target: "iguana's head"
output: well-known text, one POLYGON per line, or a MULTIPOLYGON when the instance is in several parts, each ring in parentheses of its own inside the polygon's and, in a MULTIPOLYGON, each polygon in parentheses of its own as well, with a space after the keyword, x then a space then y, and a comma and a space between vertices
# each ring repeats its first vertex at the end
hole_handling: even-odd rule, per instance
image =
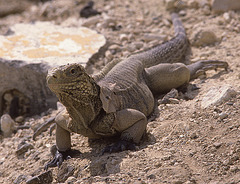
POLYGON ((89 103, 89 100, 95 96, 98 96, 99 91, 96 83, 91 76, 88 75, 85 70, 84 67, 79 64, 67 64, 69 65, 65 65, 55 68, 54 68, 48 72, 47 79, 47 84, 51 91, 54 92, 62 103, 65 104, 69 99, 87 104, 89 103))

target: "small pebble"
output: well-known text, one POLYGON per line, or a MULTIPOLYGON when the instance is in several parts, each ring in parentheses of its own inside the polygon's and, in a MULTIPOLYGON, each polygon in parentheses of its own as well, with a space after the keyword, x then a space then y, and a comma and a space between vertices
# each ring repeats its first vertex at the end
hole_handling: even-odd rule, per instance
POLYGON ((228 114, 224 112, 223 112, 219 114, 220 119, 222 120, 228 117, 228 114))
POLYGON ((15 118, 15 121, 18 123, 23 123, 24 119, 24 117, 23 116, 19 116, 15 118))
POLYGON ((175 98, 169 98, 170 104, 179 104, 179 100, 175 98))
POLYGON ((133 43, 137 49, 139 49, 143 48, 144 45, 143 42, 135 42, 133 43))
POLYGON ((156 175, 152 174, 151 174, 147 176, 147 178, 152 179, 156 179, 156 175))
POLYGON ((226 11, 223 15, 223 18, 228 22, 230 22, 231 18, 229 13, 227 12, 226 11))
POLYGON ((238 169, 238 167, 234 165, 229 167, 231 168, 229 170, 232 172, 236 172, 238 169))
POLYGON ((111 51, 107 50, 105 53, 105 57, 110 60, 114 59, 113 58, 113 56, 111 52, 111 51))
POLYGON ((216 148, 220 148, 222 144, 223 143, 217 142, 212 145, 216 148))
POLYGON ((85 20, 82 24, 82 26, 87 27, 91 27, 89 26, 96 25, 99 21, 100 23, 100 16, 96 16, 89 18, 85 20))
POLYGON ((199 2, 196 0, 188 0, 188 7, 196 9, 200 8, 199 7, 199 2))
POLYGON ((122 41, 127 41, 128 40, 128 36, 125 34, 120 34, 119 38, 121 42, 122 41))
POLYGON ((191 134, 190 137, 191 139, 195 139, 199 137, 198 136, 195 132, 191 134))

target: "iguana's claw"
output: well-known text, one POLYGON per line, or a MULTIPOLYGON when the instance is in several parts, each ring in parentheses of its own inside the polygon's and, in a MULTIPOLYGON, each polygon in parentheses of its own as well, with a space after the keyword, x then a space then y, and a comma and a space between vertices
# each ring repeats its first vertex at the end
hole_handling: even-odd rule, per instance
POLYGON ((102 152, 102 156, 105 153, 120 152, 126 150, 131 150, 135 151, 136 150, 136 146, 135 143, 129 141, 121 140, 116 143, 112 145, 105 147, 103 151, 102 152))
POLYGON ((227 70, 229 66, 228 67, 228 63, 224 61, 214 60, 202 60, 187 66, 189 68, 191 75, 191 80, 194 79, 198 78, 201 75, 205 75, 205 72, 209 70, 215 69, 216 70, 218 68, 225 68, 223 69, 227 70))
POLYGON ((59 151, 57 150, 55 155, 53 159, 53 160, 50 161, 45 165, 44 170, 48 170, 49 167, 56 167, 56 166, 60 167, 62 165, 63 161, 68 159, 72 158, 71 155, 71 150, 63 151, 59 151))

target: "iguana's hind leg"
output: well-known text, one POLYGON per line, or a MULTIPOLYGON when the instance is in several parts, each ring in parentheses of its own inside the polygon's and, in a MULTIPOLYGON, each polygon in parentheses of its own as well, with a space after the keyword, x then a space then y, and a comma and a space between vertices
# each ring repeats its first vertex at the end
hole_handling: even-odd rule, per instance
POLYGON ((190 80, 192 80, 197 78, 201 75, 204 75, 207 70, 210 70, 220 68, 224 68, 226 70, 228 67, 228 63, 223 61, 215 60, 202 60, 200 61, 199 61, 189 65, 187 65, 188 70, 189 68, 190 74, 190 80))
POLYGON ((135 144, 139 143, 139 142, 143 135, 147 125, 147 119, 145 115, 141 112, 137 110, 133 109, 126 109, 116 112, 116 118, 113 124, 113 128, 118 132, 121 133, 120 141, 110 146, 107 146, 103 151, 103 153, 108 152, 116 152, 126 150, 135 150, 135 144))
POLYGON ((174 88, 177 88, 187 83, 191 80, 195 79, 201 75, 202 75, 206 72, 205 71, 219 68, 223 68, 227 69, 228 67, 228 63, 223 61, 213 60, 204 60, 188 65, 186 65, 181 63, 165 64, 161 64, 148 68, 145 69, 146 77, 146 82, 150 89, 154 94, 158 94, 165 93, 169 91, 174 88))
POLYGON ((146 73, 146 82, 148 86, 153 93, 154 94, 158 94, 165 93, 169 91, 174 88, 177 88, 189 82, 190 78, 190 72, 186 65, 182 63, 174 63, 172 64, 166 63, 162 64, 159 64, 155 66, 148 68, 145 69, 146 73))

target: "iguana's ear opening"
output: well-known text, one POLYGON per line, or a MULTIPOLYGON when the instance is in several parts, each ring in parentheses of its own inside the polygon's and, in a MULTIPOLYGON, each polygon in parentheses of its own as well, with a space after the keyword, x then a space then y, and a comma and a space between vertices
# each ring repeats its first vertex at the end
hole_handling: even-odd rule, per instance
POLYGON ((103 109, 108 113, 116 112, 115 100, 113 95, 115 94, 109 89, 105 87, 101 87, 100 90, 100 98, 102 102, 103 106, 103 109))

